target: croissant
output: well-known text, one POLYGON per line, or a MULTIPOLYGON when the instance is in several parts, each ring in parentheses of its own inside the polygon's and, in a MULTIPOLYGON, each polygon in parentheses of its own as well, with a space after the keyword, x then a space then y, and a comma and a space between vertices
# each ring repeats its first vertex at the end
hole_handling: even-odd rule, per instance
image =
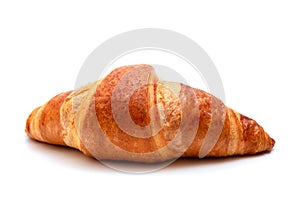
POLYGON ((163 81, 158 79, 151 65, 133 65, 117 68, 103 78, 82 88, 58 94, 45 104, 33 110, 27 119, 25 131, 29 137, 35 140, 51 144, 68 146, 79 150, 88 156, 103 160, 120 160, 151 163, 160 162, 181 157, 222 157, 236 155, 255 154, 260 152, 269 151, 273 148, 275 142, 257 122, 225 106, 221 100, 206 92, 188 86, 181 83, 163 81))

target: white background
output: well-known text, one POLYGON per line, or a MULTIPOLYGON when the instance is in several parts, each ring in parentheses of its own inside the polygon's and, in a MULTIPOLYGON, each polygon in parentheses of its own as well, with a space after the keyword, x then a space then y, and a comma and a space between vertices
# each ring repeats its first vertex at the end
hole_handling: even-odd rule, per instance
POLYGON ((295 1, 179 1, 153 1, 109 1, 105 3, 98 1, 50 1, 46 4, 39 1, 0 1, 0 72, 1 102, 0 106, 1 138, 0 199, 108 199, 112 198, 149 199, 275 199, 299 199, 299 131, 300 97, 299 93, 300 41, 300 5, 295 1), (26 118, 35 107, 44 103, 59 92, 73 89, 78 72, 86 57, 100 44, 114 35, 134 29, 148 27, 170 29, 183 34, 197 42, 209 55, 217 67, 224 85, 227 105, 257 120, 276 141, 275 149, 271 153, 256 156, 221 159, 179 161, 164 169, 154 173, 138 175, 120 173, 110 169, 74 150, 42 144, 29 140, 24 131, 26 118))

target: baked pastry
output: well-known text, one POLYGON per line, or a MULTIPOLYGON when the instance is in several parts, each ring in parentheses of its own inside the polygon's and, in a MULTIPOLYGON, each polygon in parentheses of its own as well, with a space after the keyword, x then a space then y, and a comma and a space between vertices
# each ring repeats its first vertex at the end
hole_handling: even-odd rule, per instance
POLYGON ((153 68, 149 65, 134 65, 117 68, 104 78, 79 89, 58 94, 45 104, 33 110, 26 121, 26 132, 30 138, 47 143, 72 147, 78 149, 86 155, 97 159, 114 160, 122 160, 138 162, 159 162, 182 157, 222 157, 236 155, 254 154, 271 150, 276 143, 257 122, 225 106, 222 101, 207 92, 187 86, 183 84, 158 80, 153 68))

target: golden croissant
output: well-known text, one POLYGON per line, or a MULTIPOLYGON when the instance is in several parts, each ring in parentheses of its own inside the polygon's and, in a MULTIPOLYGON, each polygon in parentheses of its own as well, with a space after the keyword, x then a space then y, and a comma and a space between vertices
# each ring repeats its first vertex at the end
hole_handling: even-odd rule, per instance
POLYGON ((84 87, 71 91, 59 94, 43 105, 33 110, 26 121, 26 132, 30 138, 47 143, 68 146, 79 150, 88 156, 101 160, 122 160, 138 162, 160 162, 181 157, 222 157, 236 155, 254 154, 271 150, 276 143, 257 122, 225 106, 222 101, 207 92, 187 86, 181 83, 163 81, 158 79, 151 65, 133 65, 117 68, 105 77, 84 87))

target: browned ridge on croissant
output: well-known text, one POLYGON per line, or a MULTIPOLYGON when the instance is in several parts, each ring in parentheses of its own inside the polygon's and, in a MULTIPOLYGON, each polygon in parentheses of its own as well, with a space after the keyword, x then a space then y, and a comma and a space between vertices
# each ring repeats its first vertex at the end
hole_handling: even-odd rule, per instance
POLYGON ((114 70, 104 78, 79 89, 59 94, 42 106, 33 110, 26 121, 26 132, 30 138, 47 143, 72 147, 78 149, 86 155, 97 159, 122 160, 141 162, 159 162, 180 157, 222 157, 236 155, 254 154, 271 150, 276 143, 257 122, 227 107, 217 98, 201 90, 189 87, 183 84, 158 80, 152 67, 148 65, 133 65, 118 68, 114 70))

